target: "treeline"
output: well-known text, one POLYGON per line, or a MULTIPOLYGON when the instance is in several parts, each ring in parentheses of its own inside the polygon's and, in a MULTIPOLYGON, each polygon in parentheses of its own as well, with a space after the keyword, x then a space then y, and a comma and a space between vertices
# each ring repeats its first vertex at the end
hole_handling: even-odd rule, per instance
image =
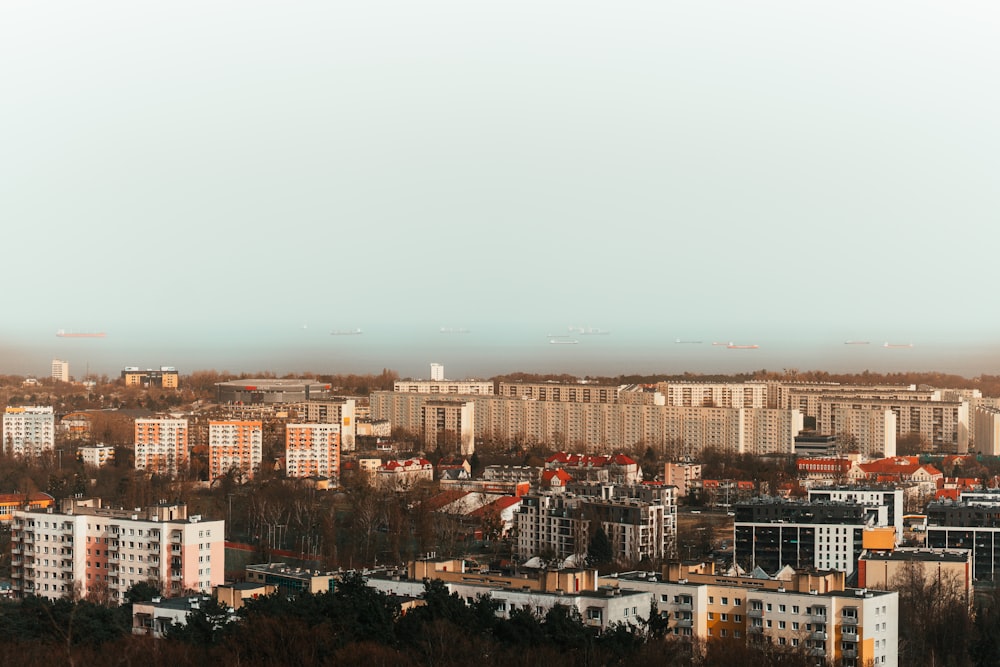
POLYGON ((806 666, 816 664, 804 651, 766 644, 751 646, 738 639, 691 642, 668 637, 663 619, 637 626, 618 625, 601 634, 586 625, 575 611, 559 605, 541 616, 527 610, 515 610, 507 619, 496 617, 497 602, 483 597, 468 605, 439 582, 427 584, 423 605, 403 611, 400 601, 368 587, 360 576, 348 575, 333 592, 304 593, 291 600, 279 594, 247 601, 233 621, 226 609, 211 601, 189 614, 186 626, 173 626, 163 639, 132 635, 130 605, 112 609, 82 601, 30 599, 0 605, 0 663, 47 667, 53 664, 105 665, 110 664, 182 667, 190 665, 223 664, 269 667, 296 665, 302 667, 350 664, 421 666, 552 666, 643 665, 712 667, 732 664, 806 666))

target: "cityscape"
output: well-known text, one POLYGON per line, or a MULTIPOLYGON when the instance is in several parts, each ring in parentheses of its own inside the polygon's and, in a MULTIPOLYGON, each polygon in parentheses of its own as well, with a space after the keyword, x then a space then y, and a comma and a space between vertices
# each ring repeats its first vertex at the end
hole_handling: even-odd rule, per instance
POLYGON ((521 667, 551 666, 984 667, 1000 664, 1000 317, 992 305, 998 214, 1000 7, 990 3, 634 0, 628 3, 552 0, 235 3, 212 0, 154 6, 113 0, 78 3, 0 2, 0 211, 5 285, 0 328, 0 665, 298 666, 521 667))
MULTIPOLYGON (((831 665, 918 664, 928 655, 959 664, 989 664, 1000 554, 995 516, 1000 509, 1000 376, 963 377, 936 373, 830 375, 821 371, 767 372, 728 377, 580 378, 517 373, 485 379, 450 379, 444 363, 430 363, 424 378, 402 378, 387 368, 377 375, 229 376, 220 372, 124 366, 116 377, 76 374, 68 361, 53 358, 48 376, 0 376, 4 401, 0 580, 8 611, 25 605, 52 616, 65 605, 105 628, 99 638, 42 619, 31 633, 65 632, 80 657, 109 641, 123 651, 141 651, 152 640, 169 656, 181 650, 258 660, 261 648, 245 634, 266 631, 268 619, 301 618, 297 633, 332 621, 339 631, 311 642, 312 650, 332 660, 382 659, 390 664, 466 663, 473 658, 509 660, 518 652, 537 660, 558 648, 580 661, 723 665, 737 656, 761 664, 831 665), (477 630, 446 657, 405 641, 455 620, 458 614, 477 630), (343 629, 342 605, 370 608, 343 629), (964 632, 965 646, 956 654, 954 633, 964 632)), ((279 664, 299 664, 301 649, 287 649, 279 664)))

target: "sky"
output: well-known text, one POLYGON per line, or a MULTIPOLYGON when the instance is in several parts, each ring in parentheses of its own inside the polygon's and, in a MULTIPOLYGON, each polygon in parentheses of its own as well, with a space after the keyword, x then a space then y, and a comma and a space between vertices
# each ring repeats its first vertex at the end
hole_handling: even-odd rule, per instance
POLYGON ((796 0, 464 1, 136 2, 0 2, 0 220, 2 224, 0 373, 47 375, 52 357, 67 358, 73 372, 117 373, 124 365, 330 373, 395 371, 425 377, 430 361, 444 363, 449 377, 481 376, 517 370, 592 374, 744 371, 753 369, 936 370, 965 374, 1000 373, 1000 315, 993 300, 1000 205, 1000 86, 1000 7, 993 2, 801 2, 796 0), (577 337, 578 345, 551 345, 549 334, 572 333, 569 327, 598 328, 610 335, 577 337), (59 339, 57 330, 108 333, 105 339, 59 339), (757 350, 729 350, 711 341, 759 345, 757 350), (359 336, 328 335, 359 327, 359 336))

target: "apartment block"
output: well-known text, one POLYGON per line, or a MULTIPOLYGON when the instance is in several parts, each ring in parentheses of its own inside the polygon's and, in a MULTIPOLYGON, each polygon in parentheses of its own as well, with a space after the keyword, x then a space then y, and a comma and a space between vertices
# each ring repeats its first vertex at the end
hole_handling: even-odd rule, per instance
POLYGON ((210 479, 216 479, 232 471, 238 472, 243 479, 252 479, 259 470, 262 461, 263 439, 262 421, 229 420, 229 421, 209 421, 209 469, 210 479))
POLYGON ((729 383, 694 382, 670 382, 656 383, 656 391, 663 396, 664 404, 681 407, 768 408, 768 384, 763 382, 729 383))
POLYGON ((877 407, 873 408, 855 407, 844 404, 839 404, 829 409, 831 432, 844 442, 840 443, 844 449, 855 451, 868 458, 877 458, 896 456, 897 419, 895 413, 889 409, 877 407))
POLYGON ((447 452, 452 452, 471 457, 475 450, 474 420, 475 403, 470 400, 428 400, 420 407, 420 432, 426 446, 440 448, 447 452))
POLYGON ((927 507, 926 547, 938 549, 967 549, 972 551, 972 572, 974 581, 993 582, 1000 580, 1000 494, 978 493, 956 502, 948 500, 931 502, 927 507))
POLYGON ((123 369, 121 377, 127 387, 142 387, 179 388, 179 374, 175 367, 169 366, 162 366, 158 369, 142 369, 138 367, 130 366, 123 369))
POLYGON ((903 536, 904 494, 903 489, 890 486, 865 486, 832 485, 814 487, 808 491, 808 501, 814 503, 856 503, 869 507, 886 507, 886 519, 885 526, 890 526, 895 530, 897 542, 901 541, 903 536))
POLYGON ((595 486, 593 491, 584 496, 571 493, 536 493, 522 496, 520 510, 515 514, 516 554, 522 560, 549 553, 561 561, 574 556, 579 561, 586 556, 589 542, 597 526, 603 529, 611 544, 614 560, 621 563, 636 562, 645 558, 653 561, 674 556, 676 549, 676 502, 672 486, 621 486, 604 484, 595 486))
POLYGON ((187 419, 159 418, 140 418, 135 420, 134 429, 135 469, 150 473, 175 477, 188 471, 190 458, 189 453, 189 425, 187 419))
POLYGON ((335 423, 286 424, 285 452, 286 462, 286 473, 288 477, 311 477, 320 476, 336 478, 340 477, 340 425, 335 423))
POLYGON ((418 596, 423 593, 425 579, 440 579, 449 591, 467 602, 488 595, 496 602, 496 617, 509 618, 516 610, 526 610, 541 618, 556 605, 575 611, 587 626, 599 632, 621 625, 639 625, 644 615, 648 615, 649 597, 647 593, 608 586, 598 587, 596 570, 577 568, 523 570, 515 576, 495 571, 486 572, 467 570, 463 560, 431 560, 410 562, 406 572, 386 572, 369 575, 367 585, 390 595, 418 596))
POLYGON ((663 573, 631 572, 601 578, 601 583, 614 585, 629 591, 642 591, 650 595, 659 613, 669 622, 668 632, 674 636, 702 639, 731 639, 749 641, 765 641, 776 645, 803 648, 821 664, 855 667, 898 664, 899 637, 898 633, 899 593, 845 588, 843 573, 785 569, 777 578, 737 576, 716 571, 711 563, 689 566, 677 563, 664 568, 663 573))
POLYGON ((499 396, 524 400, 531 400, 561 402, 598 403, 617 403, 618 387, 605 385, 542 383, 519 383, 499 382, 497 392, 499 396))
POLYGON ((797 409, 807 417, 818 417, 820 413, 820 401, 829 396, 842 396, 860 399, 893 400, 940 400, 941 394, 938 390, 928 389, 919 390, 915 385, 849 385, 833 383, 770 383, 771 400, 774 407, 789 409, 797 409))
POLYGON ((311 400, 294 406, 300 422, 305 422, 329 424, 340 424, 340 443, 342 451, 354 451, 358 426, 356 399, 350 398, 335 397, 330 399, 320 400, 311 400))
POLYGON ((400 380, 394 382, 394 391, 405 393, 419 393, 461 395, 494 395, 494 383, 490 381, 480 381, 474 380, 452 381, 442 379, 434 378, 430 381, 422 380, 400 380))
POLYGON ((891 411, 896 417, 896 438, 911 433, 918 433, 926 439, 937 452, 963 454, 968 452, 969 430, 969 407, 966 401, 952 401, 913 399, 875 399, 838 395, 822 397, 819 402, 819 412, 816 425, 818 431, 826 433, 836 433, 835 415, 841 414, 845 411, 891 411))
POLYGON ((102 467, 114 461, 115 455, 115 447, 108 445, 92 445, 77 447, 77 454, 80 460, 85 466, 96 467, 102 467))
POLYGON ((995 407, 982 405, 976 408, 974 415, 975 428, 974 437, 975 448, 977 452, 993 456, 1000 456, 1000 409, 995 407))
POLYGON ((6 407, 3 418, 3 450, 5 454, 14 456, 35 457, 54 450, 55 440, 55 426, 53 408, 49 406, 27 406, 23 407, 6 407))
POLYGON ((61 382, 70 382, 69 362, 53 358, 51 366, 51 377, 54 381, 61 382))
MULTIPOLYGON (((794 446, 794 437, 801 429, 802 419, 798 412, 753 408, 689 407, 636 402, 614 403, 609 395, 601 396, 582 392, 608 392, 613 388, 549 385, 500 384, 506 396, 460 397, 474 404, 474 438, 525 443, 547 443, 559 448, 581 448, 590 453, 630 447, 640 442, 662 450, 673 448, 678 456, 697 456, 707 449, 731 452, 792 453, 794 446), (556 390, 567 393, 558 400, 539 397, 544 388, 546 397, 556 390)), ((425 428, 423 407, 430 398, 426 394, 398 392, 374 392, 370 398, 373 418, 389 420, 393 427, 421 431, 425 428)))
POLYGON ((867 665, 898 665, 898 593, 846 588, 843 573, 785 569, 777 577, 739 576, 715 571, 713 563, 690 565, 675 563, 664 568, 661 574, 650 572, 630 572, 601 578, 601 584, 616 586, 626 591, 647 593, 661 616, 668 621, 668 632, 675 636, 704 640, 727 639, 770 642, 776 645, 803 648, 821 664, 831 664, 840 667, 861 667, 867 665))
POLYGON ((854 502, 810 502, 767 499, 758 499, 739 503, 735 506, 734 539, 736 562, 747 571, 759 568, 768 573, 777 573, 782 567, 828 569, 837 569, 849 575, 855 571, 858 558, 863 550, 863 536, 866 528, 889 526, 888 512, 885 506, 873 507, 854 502))
POLYGON ((71 595, 108 595, 112 601, 123 602, 126 591, 136 583, 154 581, 166 595, 176 596, 190 590, 209 592, 224 580, 224 521, 206 521, 197 515, 188 516, 185 505, 160 505, 141 510, 116 510, 100 508, 100 499, 69 500, 59 512, 48 509, 14 512, 11 535, 12 565, 12 587, 16 597, 32 595, 55 599, 71 595))

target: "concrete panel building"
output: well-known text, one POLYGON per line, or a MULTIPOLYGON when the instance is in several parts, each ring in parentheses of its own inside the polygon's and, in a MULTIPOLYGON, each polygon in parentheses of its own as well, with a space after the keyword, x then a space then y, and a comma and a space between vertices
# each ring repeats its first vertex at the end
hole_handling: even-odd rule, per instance
POLYGON ((205 521, 198 515, 188 516, 185 505, 162 505, 139 510, 116 510, 100 508, 100 499, 69 500, 59 513, 48 510, 15 511, 11 533, 12 565, 12 585, 16 597, 35 595, 55 600, 70 595, 100 595, 105 592, 115 602, 123 602, 125 593, 133 584, 154 580, 166 595, 179 595, 188 590, 207 592, 224 581, 224 521, 205 521))
POLYGON ((186 473, 190 464, 189 435, 189 425, 187 419, 159 418, 140 418, 135 420, 134 431, 135 469, 145 471, 150 473, 175 477, 179 474, 186 473))
POLYGON ((263 441, 262 421, 248 421, 231 420, 227 421, 210 421, 209 426, 209 473, 211 481, 232 471, 238 472, 243 479, 252 479, 260 469, 262 459, 263 441))
POLYGON ((286 475, 292 478, 322 476, 340 479, 340 426, 335 423, 303 423, 301 424, 287 424, 285 441, 286 475))
POLYGON ((14 456, 35 457, 54 450, 55 440, 55 424, 53 408, 49 406, 27 406, 23 407, 6 407, 3 418, 3 450, 5 454, 14 456))

